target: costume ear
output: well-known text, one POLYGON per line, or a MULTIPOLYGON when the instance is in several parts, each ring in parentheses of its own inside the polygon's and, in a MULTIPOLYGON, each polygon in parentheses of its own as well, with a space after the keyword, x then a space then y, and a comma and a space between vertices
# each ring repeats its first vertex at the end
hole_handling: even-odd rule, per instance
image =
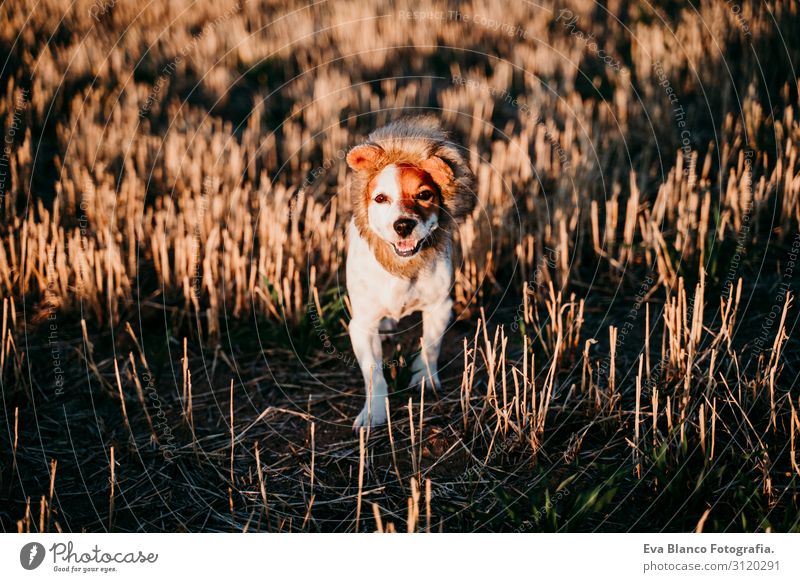
POLYGON ((444 187, 450 184, 454 177, 453 171, 447 163, 441 158, 437 156, 431 156, 419 165, 420 167, 430 175, 439 187, 444 187))
POLYGON ((385 151, 380 146, 373 144, 363 144, 352 148, 347 155, 346 160, 350 168, 357 172, 364 171, 369 171, 376 168, 385 155, 385 151))

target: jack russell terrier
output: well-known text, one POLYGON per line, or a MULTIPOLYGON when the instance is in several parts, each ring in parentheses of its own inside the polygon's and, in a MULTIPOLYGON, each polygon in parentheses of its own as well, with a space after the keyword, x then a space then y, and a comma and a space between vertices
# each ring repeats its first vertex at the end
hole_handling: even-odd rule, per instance
POLYGON ((474 176, 461 150, 432 117, 403 118, 371 133, 366 142, 353 148, 345 159, 355 174, 350 186, 354 215, 349 225, 346 275, 352 313, 349 329, 351 340, 365 383, 366 403, 354 423, 354 429, 386 423, 388 386, 383 373, 383 359, 380 332, 390 329, 400 318, 421 310, 423 323, 422 350, 411 366, 411 386, 418 386, 425 377, 427 386, 439 386, 437 362, 443 335, 450 321, 453 302, 449 296, 453 281, 451 241, 457 220, 470 215, 475 205, 474 176))

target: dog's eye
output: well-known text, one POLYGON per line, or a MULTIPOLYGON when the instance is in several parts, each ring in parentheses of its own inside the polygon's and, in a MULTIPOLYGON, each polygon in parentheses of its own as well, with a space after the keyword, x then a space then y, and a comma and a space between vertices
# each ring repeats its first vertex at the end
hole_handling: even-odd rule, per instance
POLYGON ((375 203, 381 204, 385 203, 389 201, 388 197, 384 194, 383 195, 382 193, 377 195, 374 199, 375 203))
POLYGON ((423 190, 417 194, 417 200, 424 202, 430 201, 433 197, 433 192, 429 190, 423 190))

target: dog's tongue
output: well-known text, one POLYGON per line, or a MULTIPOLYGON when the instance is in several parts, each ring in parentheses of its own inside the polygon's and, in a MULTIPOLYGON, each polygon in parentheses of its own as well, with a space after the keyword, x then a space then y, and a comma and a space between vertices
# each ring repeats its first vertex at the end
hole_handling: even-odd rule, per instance
POLYGON ((410 240, 402 240, 395 243, 396 248, 401 252, 406 252, 413 251, 416 246, 416 241, 410 240))

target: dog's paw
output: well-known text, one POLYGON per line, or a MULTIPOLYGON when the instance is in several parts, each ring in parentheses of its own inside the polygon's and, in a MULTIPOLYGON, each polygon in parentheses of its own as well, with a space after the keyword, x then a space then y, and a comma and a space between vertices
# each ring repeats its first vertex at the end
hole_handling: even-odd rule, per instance
POLYGON ((424 378, 426 391, 437 390, 442 386, 438 375, 438 371, 434 370, 429 374, 427 369, 418 369, 413 372, 409 385, 410 388, 419 388, 424 378))
POLYGON ((386 410, 385 398, 374 398, 369 408, 366 404, 353 423, 353 430, 358 431, 360 428, 369 426, 374 427, 385 424, 387 419, 386 410))

